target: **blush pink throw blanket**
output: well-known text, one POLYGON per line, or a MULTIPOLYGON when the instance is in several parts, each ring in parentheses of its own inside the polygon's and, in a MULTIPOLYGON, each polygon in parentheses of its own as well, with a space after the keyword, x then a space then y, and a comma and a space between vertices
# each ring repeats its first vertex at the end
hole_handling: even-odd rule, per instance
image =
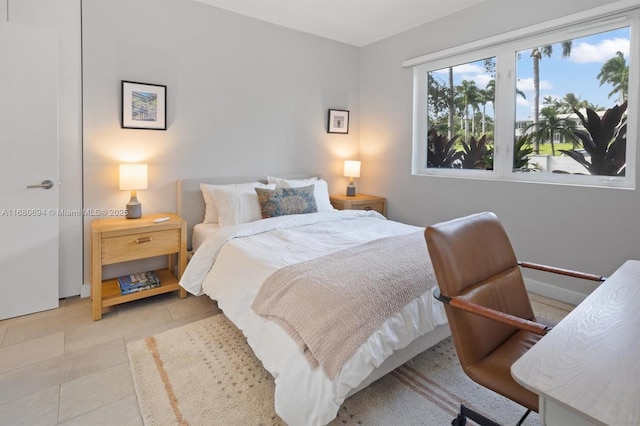
POLYGON ((313 367, 322 366, 329 378, 333 379, 347 361, 386 320, 411 301, 433 288, 436 284, 423 233, 423 231, 403 235, 383 238, 312 260, 288 266, 273 273, 262 286, 252 305, 252 309, 258 314, 278 322, 300 346, 313 367))

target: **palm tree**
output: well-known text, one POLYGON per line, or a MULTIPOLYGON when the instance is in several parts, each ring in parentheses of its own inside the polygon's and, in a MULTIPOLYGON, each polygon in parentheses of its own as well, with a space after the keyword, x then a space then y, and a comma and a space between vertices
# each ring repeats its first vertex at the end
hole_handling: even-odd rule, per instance
POLYGON ((578 95, 577 97, 574 93, 568 92, 561 101, 565 113, 573 111, 574 109, 578 109, 586 107, 587 101, 582 101, 578 95))
POLYGON ((543 97, 543 103, 547 105, 552 105, 559 106, 560 104, 559 100, 556 98, 550 95, 543 97))
POLYGON ((481 133, 484 134, 486 133, 486 104, 492 100, 488 98, 488 92, 484 89, 479 89, 478 94, 479 103, 482 107, 481 114, 481 133))
POLYGON ((454 116, 455 112, 454 89, 453 68, 449 67, 448 71, 449 75, 449 93, 448 102, 449 106, 448 125, 448 137, 450 140, 453 138, 454 130, 454 116))
MULTIPOLYGON (((471 106, 474 111, 477 109, 478 101, 478 89, 474 80, 471 81, 463 80, 460 86, 457 87, 457 91, 461 93, 463 101, 464 121, 464 140, 467 141, 468 139, 468 132, 469 110, 471 106)), ((474 127, 475 120, 472 117, 472 126, 474 127)))
POLYGON ((477 132, 476 125, 476 119, 480 111, 481 96, 480 89, 476 89, 474 96, 470 99, 471 113, 471 134, 475 136, 477 132))
POLYGON ((442 131, 446 130, 447 120, 445 117, 448 113, 449 103, 449 96, 448 89, 443 82, 433 76, 432 73, 428 73, 428 102, 427 117, 429 124, 429 128, 436 127, 442 131))
POLYGON ((578 96, 571 92, 568 92, 561 100, 557 100, 554 104, 557 108, 560 113, 573 113, 574 110, 579 110, 583 109, 588 108, 595 110, 603 110, 603 108, 593 104, 586 100, 583 100, 578 96))
MULTIPOLYGON (((546 45, 541 47, 537 47, 532 50, 531 55, 533 59, 534 87, 534 107, 533 122, 534 132, 537 128, 537 124, 539 120, 539 108, 540 86, 540 75, 539 66, 540 62, 544 56, 551 57, 553 52, 553 45, 546 45)), ((566 57, 570 56, 572 45, 572 41, 565 41, 561 43, 562 47, 562 57, 566 57)), ((534 150, 536 154, 539 153, 539 146, 538 141, 534 141, 534 150)))
POLYGON ((609 83, 613 86, 613 90, 607 95, 610 97, 616 93, 619 93, 620 104, 627 100, 628 92, 628 88, 629 68, 622 52, 618 51, 617 50, 616 55, 603 64, 600 73, 596 76, 600 81, 600 87, 605 83, 609 83))
POLYGON ((488 83, 485 88, 479 91, 480 99, 480 103, 482 106, 482 134, 486 134, 486 107, 487 103, 494 103, 495 99, 495 79, 491 79, 488 83))
POLYGON ((559 134, 568 140, 575 141, 573 131, 575 128, 575 123, 571 120, 560 118, 558 116, 558 112, 554 106, 545 106, 540 113, 543 119, 538 124, 534 123, 529 126, 525 130, 535 126, 538 126, 531 135, 534 141, 534 145, 542 142, 549 141, 551 144, 552 156, 555 156, 555 146, 554 135, 559 134))

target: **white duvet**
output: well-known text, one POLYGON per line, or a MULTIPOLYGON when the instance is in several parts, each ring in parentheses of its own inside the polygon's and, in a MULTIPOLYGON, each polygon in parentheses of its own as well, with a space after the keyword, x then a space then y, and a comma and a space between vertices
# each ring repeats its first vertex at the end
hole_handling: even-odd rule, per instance
POLYGON ((228 318, 243 332, 256 355, 275 379, 275 408, 278 415, 289 425, 312 425, 325 424, 334 419, 340 406, 350 391, 356 387, 395 350, 404 348, 417 338, 447 321, 442 305, 435 303, 431 293, 426 293, 409 303, 399 312, 387 320, 347 362, 334 380, 330 380, 321 368, 312 369, 302 352, 291 337, 278 325, 255 314, 250 307, 263 282, 277 269, 358 245, 375 239, 419 231, 421 228, 386 220, 382 215, 372 211, 345 211, 276 217, 220 229, 206 239, 192 258, 180 282, 185 289, 195 295, 206 294, 217 302, 228 318))

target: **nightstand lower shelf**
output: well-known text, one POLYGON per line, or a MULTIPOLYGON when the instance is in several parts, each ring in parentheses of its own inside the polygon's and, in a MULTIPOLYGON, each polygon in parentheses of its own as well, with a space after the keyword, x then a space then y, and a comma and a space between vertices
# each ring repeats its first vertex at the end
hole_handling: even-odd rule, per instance
POLYGON ((180 291, 180 297, 185 297, 186 293, 184 289, 179 286, 177 278, 167 269, 163 269, 154 271, 162 283, 159 287, 123 295, 121 293, 117 278, 102 281, 102 299, 101 304, 102 308, 108 307, 131 301, 169 292, 180 291))

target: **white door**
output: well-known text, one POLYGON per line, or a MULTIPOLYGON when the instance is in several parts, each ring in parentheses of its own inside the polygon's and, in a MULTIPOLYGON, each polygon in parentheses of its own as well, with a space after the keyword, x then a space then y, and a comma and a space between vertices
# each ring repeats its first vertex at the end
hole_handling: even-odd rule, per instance
POLYGON ((58 307, 58 197, 57 80, 57 39, 54 33, 36 28, 0 22, 0 319, 8 318, 58 307), (45 181, 52 181, 53 187, 46 189, 45 181))

